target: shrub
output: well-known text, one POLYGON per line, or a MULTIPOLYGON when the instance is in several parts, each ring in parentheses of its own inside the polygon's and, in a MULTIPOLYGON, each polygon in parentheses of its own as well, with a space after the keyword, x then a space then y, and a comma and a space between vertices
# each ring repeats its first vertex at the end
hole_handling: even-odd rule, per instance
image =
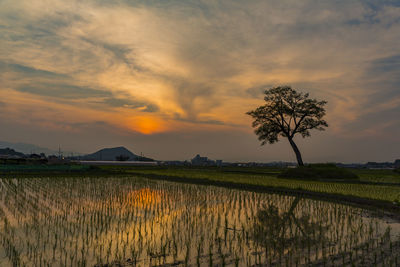
POLYGON ((89 168, 89 170, 99 170, 102 169, 98 166, 94 165, 90 165, 89 168))
POLYGON ((306 179, 358 179, 358 176, 354 173, 347 169, 337 167, 333 164, 311 164, 311 165, 299 167, 291 169, 287 169, 278 175, 278 177, 283 178, 306 179))

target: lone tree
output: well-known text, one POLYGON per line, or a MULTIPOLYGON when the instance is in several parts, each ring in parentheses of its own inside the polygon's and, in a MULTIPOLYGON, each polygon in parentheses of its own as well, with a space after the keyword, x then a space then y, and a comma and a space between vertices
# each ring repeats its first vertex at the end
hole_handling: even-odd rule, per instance
POLYGON ((279 137, 283 137, 287 138, 296 155, 297 161, 299 166, 304 166, 301 154, 293 139, 296 134, 300 134, 304 138, 310 135, 310 129, 325 130, 324 127, 328 127, 327 122, 322 118, 326 114, 324 106, 327 102, 310 98, 308 93, 300 93, 296 91, 289 86, 279 86, 265 91, 264 99, 266 104, 246 113, 254 118, 252 125, 255 129, 255 132, 262 145, 268 143, 272 144, 279 141, 279 137))

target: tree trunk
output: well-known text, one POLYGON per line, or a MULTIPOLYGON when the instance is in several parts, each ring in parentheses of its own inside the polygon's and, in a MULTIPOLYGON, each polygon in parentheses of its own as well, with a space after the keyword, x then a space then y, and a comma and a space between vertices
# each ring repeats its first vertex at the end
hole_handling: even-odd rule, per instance
POLYGON ((292 138, 288 138, 289 141, 291 146, 294 151, 296 155, 297 161, 299 166, 304 166, 304 165, 301 154, 297 146, 293 140, 292 138))

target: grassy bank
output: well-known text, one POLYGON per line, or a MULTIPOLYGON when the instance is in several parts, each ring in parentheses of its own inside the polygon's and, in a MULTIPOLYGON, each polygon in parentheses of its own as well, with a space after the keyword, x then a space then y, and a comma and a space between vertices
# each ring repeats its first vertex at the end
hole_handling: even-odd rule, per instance
POLYGON ((274 189, 285 190, 308 191, 326 194, 331 194, 347 196, 352 196, 366 199, 392 202, 400 200, 400 175, 388 170, 354 170, 360 178, 360 182, 350 181, 323 181, 292 179, 284 179, 276 177, 283 170, 275 168, 173 168, 168 168, 128 167, 115 167, 105 166, 101 168, 110 171, 118 172, 135 175, 140 175, 145 177, 178 181, 181 179, 183 181, 196 183, 200 181, 206 185, 208 180, 212 184, 234 184, 256 186, 274 189))

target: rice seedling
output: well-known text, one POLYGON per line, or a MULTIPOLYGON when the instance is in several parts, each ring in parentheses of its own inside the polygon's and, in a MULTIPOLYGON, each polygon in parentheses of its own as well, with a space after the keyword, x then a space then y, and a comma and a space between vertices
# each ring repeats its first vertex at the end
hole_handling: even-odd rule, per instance
POLYGON ((173 264, 184 266, 251 266, 258 265, 301 266, 310 265, 337 266, 397 264, 400 254, 399 223, 393 220, 389 221, 361 208, 320 201, 275 194, 258 193, 207 186, 181 184, 137 178, 45 178, 30 179, 0 179, 0 266, 105 266, 112 264, 124 266, 165 266, 173 264))

